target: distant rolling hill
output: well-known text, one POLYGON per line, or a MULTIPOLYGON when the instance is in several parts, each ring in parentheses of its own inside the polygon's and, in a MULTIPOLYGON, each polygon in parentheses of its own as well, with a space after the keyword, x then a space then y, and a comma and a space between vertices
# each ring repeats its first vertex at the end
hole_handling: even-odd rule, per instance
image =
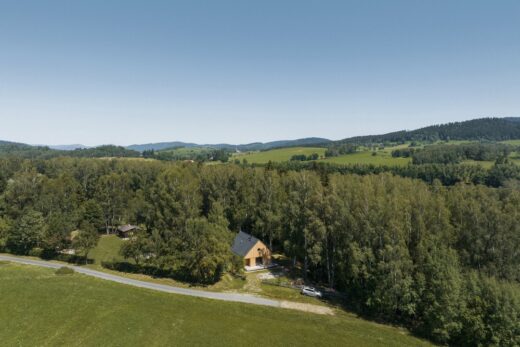
MULTIPOLYGON (((152 149, 156 151, 182 147, 187 148, 206 148, 238 150, 242 152, 253 151, 261 151, 280 148, 295 147, 329 147, 346 144, 371 144, 387 142, 392 142, 454 140, 476 140, 493 141, 520 140, 520 117, 510 117, 506 118, 484 118, 438 125, 434 125, 410 131, 405 130, 378 135, 358 136, 337 141, 316 137, 312 137, 293 140, 285 140, 262 143, 258 142, 237 145, 224 143, 216 144, 200 144, 176 141, 141 144, 137 144, 125 147, 128 150, 140 152, 152 149)), ((112 155, 120 153, 123 148, 113 150, 116 146, 106 146, 90 147, 79 144, 65 145, 37 145, 33 146, 21 143, 6 141, 0 141, 0 153, 6 153, 31 152, 30 157, 34 156, 36 151, 45 152, 49 156, 63 155, 84 156, 91 153, 82 151, 88 150, 93 151, 92 155, 97 156, 108 148, 112 155)), ((122 153, 126 156, 135 156, 135 154, 122 153)))
POLYGON ((305 138, 294 140, 285 140, 263 143, 259 142, 246 144, 242 144, 238 145, 221 143, 222 144, 200 144, 180 142, 169 142, 153 143, 128 146, 125 148, 142 152, 146 150, 161 150, 178 147, 209 147, 219 149, 237 149, 241 151, 249 151, 264 150, 285 147, 308 146, 318 145, 316 144, 324 145, 333 141, 323 138, 311 137, 313 138, 305 138))
POLYGON ((91 148, 91 147, 80 144, 74 144, 70 145, 48 145, 47 147, 51 148, 52 149, 57 150, 70 151, 78 149, 86 149, 91 148))
POLYGON ((6 141, 0 140, 0 146, 7 147, 30 147, 30 145, 25 144, 16 142, 6 141))
POLYGON ((455 122, 430 126, 410 131, 405 130, 379 135, 360 136, 348 138, 334 142, 334 144, 360 144, 390 142, 422 141, 471 140, 503 141, 508 140, 520 139, 520 117, 511 117, 507 118, 483 118, 459 122, 455 122))
POLYGON ((125 147, 128 149, 137 151, 142 152, 146 150, 157 150, 155 151, 179 147, 197 147, 200 145, 193 143, 188 143, 176 141, 172 142, 162 142, 156 143, 140 144, 136 144, 125 147))

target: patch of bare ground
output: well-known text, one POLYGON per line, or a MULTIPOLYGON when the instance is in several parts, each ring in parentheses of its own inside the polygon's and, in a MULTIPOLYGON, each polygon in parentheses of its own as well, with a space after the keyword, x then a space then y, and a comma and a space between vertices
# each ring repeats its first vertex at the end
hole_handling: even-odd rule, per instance
POLYGON ((309 312, 317 314, 328 315, 334 315, 334 312, 331 308, 324 306, 309 304, 301 303, 286 301, 281 301, 281 307, 284 308, 309 312))

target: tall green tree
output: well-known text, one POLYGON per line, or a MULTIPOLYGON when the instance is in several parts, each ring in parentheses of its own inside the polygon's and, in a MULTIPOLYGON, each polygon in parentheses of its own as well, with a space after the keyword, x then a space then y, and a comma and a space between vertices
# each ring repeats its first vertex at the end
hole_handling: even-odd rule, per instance
POLYGON ((96 185, 96 199, 99 203, 103 211, 104 223, 106 234, 110 233, 118 224, 122 223, 125 217, 125 208, 131 196, 130 185, 128 174, 110 173, 99 178, 96 185))
POLYGON ((42 244, 43 237, 46 231, 46 225, 42 213, 32 210, 26 210, 21 217, 15 224, 7 238, 7 246, 11 251, 22 254, 27 254, 32 249, 36 247, 40 247, 42 244))
POLYGON ((73 246, 78 252, 83 254, 86 263, 88 260, 88 256, 91 250, 97 246, 100 237, 95 227, 87 223, 83 223, 75 238, 73 240, 73 246))

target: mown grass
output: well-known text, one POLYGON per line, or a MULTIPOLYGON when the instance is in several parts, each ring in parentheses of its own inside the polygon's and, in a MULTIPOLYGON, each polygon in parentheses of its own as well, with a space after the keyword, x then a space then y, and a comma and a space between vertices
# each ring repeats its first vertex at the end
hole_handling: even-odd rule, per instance
POLYGON ((404 330, 367 321, 350 314, 339 313, 335 316, 326 316, 294 311, 166 294, 87 277, 83 275, 58 276, 50 269, 10 264, 0 267, 0 341, 3 346, 163 346, 171 345, 182 346, 304 346, 429 346, 429 343, 411 336, 404 330))
POLYGON ((88 258, 94 260, 93 267, 100 267, 102 262, 121 261, 125 260, 121 257, 119 253, 121 246, 125 241, 115 235, 102 235, 99 240, 98 245, 89 253, 88 258))
POLYGON ((241 161, 245 159, 249 163, 265 164, 270 161, 275 162, 280 162, 289 161, 293 155, 304 155, 308 156, 317 153, 320 157, 325 155, 326 148, 310 147, 288 147, 290 148, 275 149, 266 151, 254 152, 235 154, 231 159, 237 159, 241 161))

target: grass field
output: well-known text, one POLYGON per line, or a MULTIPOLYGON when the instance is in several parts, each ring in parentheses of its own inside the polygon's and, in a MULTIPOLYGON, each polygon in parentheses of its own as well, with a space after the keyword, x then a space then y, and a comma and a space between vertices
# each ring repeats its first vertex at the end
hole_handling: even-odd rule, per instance
MULTIPOLYGON (((377 155, 373 156, 371 151, 367 150, 352 154, 350 154, 329 158, 322 158, 317 161, 322 162, 326 162, 338 164, 363 164, 384 165, 395 166, 406 165, 410 162, 410 158, 393 158, 391 155, 392 150, 402 147, 403 146, 396 146, 386 149, 377 151, 377 155)), ((253 152, 234 155, 232 159, 237 159, 241 160, 245 159, 250 163, 266 163, 270 161, 275 162, 280 162, 289 161, 292 156, 301 154, 308 155, 315 153, 319 154, 320 157, 324 156, 326 149, 324 148, 308 147, 296 147, 292 148, 288 148, 278 149, 260 152, 253 152)))
POLYGON ((124 241, 116 235, 102 235, 99 240, 97 247, 92 250, 89 254, 89 258, 94 260, 93 266, 100 267, 103 261, 121 261, 124 259, 119 255, 120 247, 124 241))
POLYGON ((13 264, 0 264, 0 340, 2 346, 178 346, 261 346, 429 346, 428 342, 412 337, 404 330, 363 320, 349 314, 339 313, 335 316, 325 316, 280 309, 178 296, 136 288, 79 275, 56 276, 52 270, 13 264))
POLYGON ((275 149, 266 151, 254 152, 235 154, 231 159, 237 159, 241 161, 245 159, 249 163, 265 164, 270 161, 274 162, 278 162, 289 161, 293 155, 299 155, 303 154, 307 156, 317 153, 318 155, 323 156, 326 150, 325 148, 311 147, 288 147, 290 148, 275 149))
MULTIPOLYGON (((289 161, 292 156, 300 154, 310 155, 316 153, 320 155, 318 162, 323 162, 346 165, 355 164, 379 165, 392 166, 405 166, 411 163, 411 158, 394 158, 391 154, 393 150, 401 148, 407 148, 410 143, 388 147, 376 151, 376 155, 373 155, 373 150, 366 148, 361 148, 357 153, 342 155, 337 157, 323 158, 326 148, 320 148, 298 147, 277 149, 259 152, 253 152, 236 154, 231 158, 241 160, 245 159, 250 163, 255 163, 264 164, 270 161, 275 162, 280 162, 289 161)), ((486 168, 493 166, 494 162, 478 161, 473 161, 469 160, 464 162, 465 164, 480 165, 486 168)), ((441 143, 446 144, 457 145, 471 143, 472 141, 450 141, 441 143)), ((520 158, 517 153, 513 153, 510 159, 513 163, 520 164, 520 158)), ((520 140, 503 141, 503 143, 514 145, 520 145, 520 140)))
POLYGON ((179 147, 181 148, 176 148, 166 149, 158 151, 158 152, 169 153, 175 154, 181 156, 190 156, 210 152, 208 151, 212 151, 215 149, 208 147, 179 147))
POLYGON ((339 164, 370 164, 375 165, 398 166, 405 166, 412 161, 410 158, 395 158, 391 156, 392 149, 398 148, 397 147, 383 150, 376 151, 376 156, 372 155, 372 151, 365 151, 334 157, 328 158, 321 161, 332 163, 339 164))

